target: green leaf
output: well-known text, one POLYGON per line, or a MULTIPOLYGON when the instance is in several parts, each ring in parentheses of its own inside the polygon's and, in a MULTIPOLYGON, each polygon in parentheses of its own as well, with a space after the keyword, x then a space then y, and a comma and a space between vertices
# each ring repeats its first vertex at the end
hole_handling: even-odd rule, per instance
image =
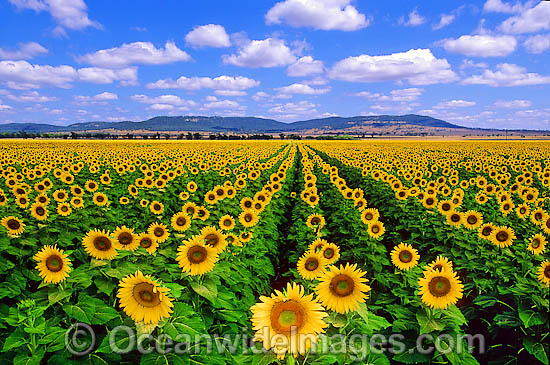
POLYGON ((50 304, 53 304, 58 302, 65 298, 70 297, 72 294, 72 290, 65 289, 65 290, 60 289, 56 287, 48 289, 48 299, 50 304))
POLYGON ((523 323, 526 328, 536 325, 544 324, 547 320, 547 313, 536 312, 528 308, 527 308, 525 304, 520 303, 518 307, 518 311, 519 317, 523 323))
POLYGON ((174 307, 174 312, 168 321, 163 327, 163 331, 167 334, 172 337, 172 340, 176 341, 178 335, 183 335, 194 336, 205 332, 204 324, 199 314, 193 311, 193 309, 187 304, 177 302, 174 307))
POLYGON ((537 342, 531 337, 523 337, 523 345, 527 351, 544 364, 547 365, 549 364, 549 347, 548 343, 537 342))
POLYGON ((197 282, 191 282, 191 288, 198 294, 202 296, 211 301, 213 301, 216 299, 218 291, 217 290, 217 286, 215 282, 207 277, 203 280, 202 284, 197 282))
POLYGON ((378 316, 373 313, 369 311, 364 303, 360 303, 358 307, 357 312, 364 321, 366 328, 369 333, 372 333, 381 329, 389 327, 391 325, 384 317, 378 316))
POLYGON ((15 356, 14 361, 14 365, 39 365, 45 353, 44 348, 38 348, 30 357, 25 353, 20 353, 15 356))
POLYGON ((141 357, 140 365, 186 365, 190 363, 189 357, 183 357, 183 356, 170 353, 166 354, 161 354, 154 352, 153 353, 147 354, 141 357))
POLYGON ((417 321, 420 326, 420 334, 430 333, 434 331, 442 331, 445 327, 445 323, 435 318, 434 315, 429 315, 428 310, 421 308, 416 314, 417 321))
POLYGON ((29 338, 28 334, 24 332, 22 328, 16 328, 15 331, 10 334, 6 339, 3 347, 2 352, 5 352, 10 350, 14 348, 22 347, 23 345, 27 343, 27 339, 29 338))

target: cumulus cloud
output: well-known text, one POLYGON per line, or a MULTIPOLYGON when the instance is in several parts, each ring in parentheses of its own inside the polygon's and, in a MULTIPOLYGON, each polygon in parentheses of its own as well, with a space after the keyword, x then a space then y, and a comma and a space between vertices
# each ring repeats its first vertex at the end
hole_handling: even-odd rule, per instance
POLYGON ((216 90, 215 89, 214 94, 221 96, 243 96, 247 95, 247 92, 243 91, 235 90, 216 90))
POLYGON ((33 91, 18 95, 9 94, 9 93, 5 96, 11 100, 18 102, 34 102, 36 103, 51 102, 59 100, 57 97, 53 97, 41 95, 37 92, 36 91, 33 91))
POLYGON ((487 0, 484 5, 483 10, 485 12, 508 13, 518 13, 522 11, 523 7, 521 3, 517 3, 514 5, 509 4, 511 3, 504 2, 501 0, 487 0))
POLYGON ((90 20, 87 13, 87 6, 83 0, 8 0, 20 10, 29 9, 36 11, 34 12, 48 11, 58 25, 54 31, 54 33, 61 35, 65 34, 65 28, 75 30, 81 30, 88 27, 101 28, 101 26, 98 22, 90 20))
POLYGON ((276 88, 280 95, 284 96, 297 94, 308 95, 317 95, 324 94, 330 91, 330 88, 315 89, 310 86, 306 84, 300 83, 295 83, 284 87, 276 88))
POLYGON ((182 76, 176 80, 168 79, 157 80, 156 82, 147 84, 146 88, 157 89, 179 88, 189 90, 198 90, 204 88, 218 90, 244 90, 258 86, 260 82, 246 77, 240 76, 233 77, 233 76, 222 75, 214 78, 204 77, 189 77, 182 76))
POLYGON ((11 111, 13 108, 11 106, 3 104, 0 101, 0 112, 4 112, 11 111))
POLYGON ((473 61, 468 59, 464 59, 460 67, 461 69, 476 68, 480 68, 484 69, 489 67, 490 66, 486 63, 482 62, 477 63, 473 61))
POLYGON ((185 39, 188 44, 194 47, 216 47, 214 48, 229 47, 231 44, 230 39, 223 26, 215 24, 206 24, 208 25, 197 26, 185 36, 185 39))
POLYGON ((264 68, 286 66, 295 62, 296 58, 291 49, 287 46, 283 40, 275 38, 267 38, 263 40, 253 40, 246 43, 240 47, 237 54, 227 55, 223 55, 222 59, 225 64, 230 64, 243 67, 260 68, 264 68))
POLYGON ((305 56, 300 58, 294 63, 287 67, 287 75, 293 77, 300 77, 323 73, 324 69, 323 61, 314 60, 311 56, 305 56))
POLYGON ((34 58, 34 57, 48 53, 48 50, 42 46, 38 43, 35 42, 19 43, 18 48, 13 50, 0 48, 0 59, 7 60, 22 60, 34 58))
POLYGON ((534 54, 539 54, 545 51, 550 50, 550 34, 543 35, 539 34, 527 38, 523 44, 527 51, 534 54))
POLYGON ((164 48, 156 48, 151 42, 136 42, 124 44, 119 47, 104 49, 92 53, 77 57, 78 61, 87 63, 96 66, 108 68, 118 68, 130 65, 136 65, 140 64, 147 65, 158 65, 190 60, 191 58, 186 52, 179 49, 174 42, 167 41, 164 48))
POLYGON ((236 109, 241 107, 239 103, 235 101, 231 100, 219 100, 215 99, 217 100, 212 100, 207 103, 206 102, 203 106, 209 109, 236 109))
POLYGON ((364 14, 359 13, 354 6, 350 5, 351 0, 286 0, 277 3, 268 11, 265 17, 267 24, 276 24, 285 23, 293 27, 309 27, 320 30, 333 30, 352 31, 367 27, 370 21, 366 18, 364 14))
POLYGON ((418 26, 423 24, 426 22, 426 18, 419 14, 417 10, 415 9, 409 13, 408 18, 405 20, 404 16, 400 18, 399 21, 400 24, 406 26, 418 26))
POLYGON ((515 51, 517 44, 516 39, 512 36, 506 35, 502 36, 480 35, 463 35, 457 39, 446 39, 439 42, 447 52, 463 54, 472 57, 502 57, 507 56, 515 51))
POLYGON ((535 7, 524 9, 520 14, 510 17, 500 24, 499 29, 506 33, 519 34, 530 33, 534 33, 542 30, 546 30, 550 29, 550 1, 539 1, 535 7))
POLYGON ((437 104, 437 105, 432 108, 436 109, 442 109, 457 108, 470 107, 476 105, 476 102, 472 101, 468 101, 459 99, 458 100, 454 100, 444 101, 437 104))
POLYGON ((103 101, 108 100, 117 100, 118 98, 117 94, 108 92, 105 92, 98 94, 93 97, 95 101, 96 100, 101 100, 103 101))
POLYGON ((69 88, 71 82, 77 79, 77 72, 73 67, 65 65, 58 66, 42 65, 33 65, 27 62, 28 61, 0 61, 0 78, 8 87, 16 89, 23 89, 38 88, 44 85, 54 86, 64 88, 69 88))
POLYGON ((494 87, 503 87, 522 86, 533 85, 550 84, 550 76, 545 76, 535 73, 530 73, 526 72, 526 68, 514 64, 504 63, 496 65, 496 71, 494 71, 487 69, 481 74, 471 76, 462 81, 462 84, 467 85, 472 85, 476 84, 481 85, 486 85, 494 87))
POLYGON ((505 101, 501 100, 497 101, 493 104, 494 107, 501 108, 526 108, 530 107, 533 103, 529 100, 525 100, 518 99, 514 100, 505 101))
POLYGON ((107 101, 116 100, 118 100, 118 95, 114 93, 106 92, 104 92, 93 96, 75 95, 73 98, 76 103, 80 105, 100 104, 106 104, 107 101))
POLYGON ((148 104, 150 109, 161 111, 172 110, 176 108, 174 107, 179 107, 180 110, 184 110, 190 107, 194 107, 198 104, 192 100, 187 100, 183 99, 178 96, 174 95, 163 95, 155 97, 151 97, 141 94, 131 96, 131 99, 137 102, 144 104, 148 104))
POLYGON ((434 30, 438 30, 450 24, 455 20, 456 16, 453 14, 441 14, 439 23, 436 24, 432 26, 433 31, 434 30))
POLYGON ((352 82, 380 82, 406 80, 413 85, 423 85, 452 82, 457 79, 457 76, 452 70, 446 59, 438 59, 434 57, 430 49, 412 49, 406 52, 396 53, 388 55, 377 56, 363 55, 353 57, 349 57, 337 62, 329 72, 329 78, 352 82))
POLYGON ((137 85, 137 67, 131 67, 120 69, 108 69, 97 67, 90 67, 78 69, 78 78, 80 81, 100 84, 109 84, 118 81, 124 86, 137 85))
POLYGON ((276 104, 268 109, 268 113, 276 115, 277 118, 283 120, 288 120, 295 119, 299 117, 306 115, 310 117, 315 116, 319 114, 316 108, 317 105, 305 100, 304 101, 294 102, 290 102, 282 104, 276 104))
POLYGON ((390 91, 390 95, 379 93, 372 93, 368 91, 365 91, 354 94, 355 96, 364 97, 371 100, 384 101, 405 102, 417 100, 422 94, 424 90, 420 88, 408 88, 404 89, 398 89, 390 91))

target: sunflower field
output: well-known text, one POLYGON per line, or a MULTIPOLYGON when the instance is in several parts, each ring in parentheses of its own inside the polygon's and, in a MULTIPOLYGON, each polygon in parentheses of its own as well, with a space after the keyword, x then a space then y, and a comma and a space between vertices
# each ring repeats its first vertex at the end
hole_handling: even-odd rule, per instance
POLYGON ((0 364, 352 364, 428 363, 437 364, 549 364, 549 313, 550 255, 546 245, 550 234, 550 148, 546 142, 360 141, 11 141, 0 143, 0 329, 0 364))

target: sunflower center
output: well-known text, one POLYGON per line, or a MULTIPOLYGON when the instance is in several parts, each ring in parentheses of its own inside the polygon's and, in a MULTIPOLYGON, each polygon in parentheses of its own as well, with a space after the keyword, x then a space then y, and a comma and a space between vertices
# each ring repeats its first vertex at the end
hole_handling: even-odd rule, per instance
POLYGON ((319 261, 315 258, 308 258, 305 263, 305 269, 309 271, 315 271, 319 266, 319 261))
POLYGON ((537 220, 541 220, 542 218, 542 213, 538 212, 536 214, 535 212, 534 218, 537 220))
POLYGON ((550 280, 550 265, 547 265, 544 270, 544 273, 545 277, 549 278, 550 280))
POLYGON ((426 201, 426 202, 428 205, 432 205, 434 203, 434 199, 432 198, 428 198, 426 201))
POLYGON ((38 199, 41 203, 45 203, 47 199, 45 197, 41 197, 38 199))
POLYGON ((372 228, 372 232, 375 233, 375 234, 379 232, 380 228, 378 226, 374 225, 372 228))
POLYGON ((133 240, 133 238, 131 234, 127 232, 121 232, 123 233, 119 234, 118 239, 120 243, 120 244, 125 245, 131 244, 133 240))
POLYGON ((104 200, 103 196, 99 195, 96 200, 99 202, 103 202, 104 200))
POLYGON ((140 241, 140 245, 144 248, 150 248, 153 243, 153 242, 150 238, 146 237, 140 241))
POLYGON ((534 238, 536 239, 533 239, 532 243, 532 247, 535 248, 541 247, 540 246, 540 240, 538 238, 534 238))
POLYGON ((187 222, 187 220, 183 217, 178 217, 176 221, 177 225, 180 226, 184 226, 187 222))
POLYGON ((412 261, 413 257, 412 253, 410 251, 404 250, 399 253, 399 260, 404 263, 408 263, 412 261))
POLYGON ((485 236, 489 236, 491 234, 492 230, 492 228, 490 227, 484 227, 482 230, 482 235, 485 236))
POLYGON ((161 227, 156 227, 154 230, 154 235, 157 237, 162 237, 164 233, 164 229, 161 227))
POLYGON ((225 220, 224 221, 224 226, 231 226, 231 222, 232 224, 231 220, 227 219, 225 220))
POLYGON ((219 242, 219 237, 215 234, 211 234, 213 233, 206 235, 205 239, 206 243, 207 244, 213 247, 215 247, 219 242))
POLYGON ((251 222, 252 220, 252 216, 250 214, 246 214, 248 215, 245 215, 244 220, 247 222, 251 222))
POLYGON ((248 201, 247 200, 244 204, 245 207, 248 208, 252 207, 252 202, 248 201))
POLYGON ((458 214, 452 214, 451 216, 451 220, 456 223, 457 222, 461 221, 460 220, 460 215, 458 214))
POLYGON ((445 277, 441 276, 437 276, 433 278, 432 278, 429 284, 429 288, 430 294, 431 294, 436 297, 441 297, 445 296, 450 292, 451 288, 451 284, 449 280, 445 277))
POLYGON ((332 248, 328 248, 323 252, 323 256, 328 259, 332 259, 330 258, 334 257, 334 253, 335 254, 333 249, 332 248))
POLYGON ((354 290, 355 284, 352 278, 347 275, 343 274, 339 274, 332 279, 329 286, 330 289, 333 294, 339 297, 344 297, 348 296, 352 294, 354 290))
POLYGON ((371 213, 367 213, 365 216, 366 219, 368 220, 372 220, 373 218, 373 214, 371 213))
POLYGON ((100 237, 96 237, 93 242, 96 249, 100 251, 108 251, 111 247, 111 243, 110 239, 104 236, 98 236, 100 237))
POLYGON ((468 223, 474 225, 472 224, 476 224, 478 220, 476 216, 475 215, 471 215, 467 217, 467 221, 468 223))
POLYGON ((19 221, 15 219, 10 219, 7 223, 8 227, 13 230, 15 230, 19 229, 21 225, 19 221))
POLYGON ((63 260, 57 255, 52 255, 48 257, 46 261, 46 265, 49 271, 53 272, 57 272, 60 271, 63 267, 63 260))
POLYGON ((278 333, 286 333, 284 334, 296 333, 304 324, 306 317, 303 306, 298 302, 292 299, 287 301, 278 303, 274 305, 271 311, 271 324, 274 330, 278 333))
POLYGON ((526 208, 522 207, 521 209, 520 207, 520 212, 521 214, 525 214, 526 212, 526 208))
POLYGON ((162 207, 158 204, 156 204, 153 206, 154 210, 160 210, 161 208, 162 207))
POLYGON ((143 282, 134 286, 133 293, 133 297, 137 303, 144 307, 155 307, 161 303, 159 293, 154 291, 154 286, 149 283, 143 282))
POLYGON ((68 207, 66 205, 62 205, 64 206, 61 206, 61 210, 64 212, 67 212, 68 211, 68 207))
POLYGON ((190 248, 187 253, 188 260, 193 264, 199 264, 205 261, 207 257, 207 249, 201 246, 197 245, 190 248))
POLYGON ((316 217, 314 217, 313 219, 312 217, 311 223, 312 225, 316 225, 320 224, 320 219, 316 217))
POLYGON ((509 234, 505 231, 501 231, 496 234, 496 239, 500 242, 504 242, 508 240, 509 236, 509 234))
POLYGON ((451 205, 449 203, 445 203, 442 205, 442 209, 445 211, 447 211, 451 209, 451 205))

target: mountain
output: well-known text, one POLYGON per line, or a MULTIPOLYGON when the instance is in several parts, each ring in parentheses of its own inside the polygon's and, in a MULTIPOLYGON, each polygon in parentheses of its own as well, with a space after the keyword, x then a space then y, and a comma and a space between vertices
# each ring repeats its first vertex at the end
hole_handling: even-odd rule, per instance
POLYGON ((176 131, 209 132, 222 133, 226 132, 245 133, 262 133, 301 132, 310 130, 325 131, 350 130, 362 130, 376 128, 401 128, 405 127, 428 128, 440 128, 461 129, 465 128, 432 117, 409 114, 400 116, 383 115, 377 116, 332 117, 308 120, 289 123, 284 123, 271 119, 251 117, 189 116, 160 116, 139 122, 126 121, 118 122, 95 122, 77 123, 66 126, 58 126, 46 124, 18 123, 0 124, 0 133, 12 133, 22 131, 29 133, 64 132, 73 132, 97 130, 104 130, 135 131, 139 130, 156 131, 176 131))

